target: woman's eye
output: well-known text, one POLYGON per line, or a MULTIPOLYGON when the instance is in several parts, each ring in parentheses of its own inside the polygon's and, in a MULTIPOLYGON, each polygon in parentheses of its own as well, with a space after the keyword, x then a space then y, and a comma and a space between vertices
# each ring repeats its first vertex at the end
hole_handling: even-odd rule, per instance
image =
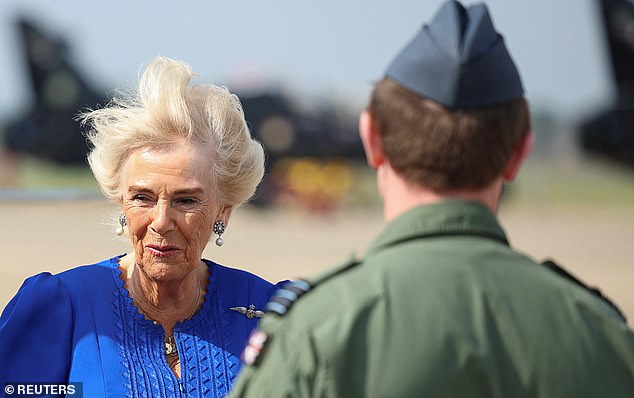
POLYGON ((151 203, 153 199, 149 196, 144 194, 137 194, 131 196, 131 201, 135 202, 139 204, 147 205, 151 203))

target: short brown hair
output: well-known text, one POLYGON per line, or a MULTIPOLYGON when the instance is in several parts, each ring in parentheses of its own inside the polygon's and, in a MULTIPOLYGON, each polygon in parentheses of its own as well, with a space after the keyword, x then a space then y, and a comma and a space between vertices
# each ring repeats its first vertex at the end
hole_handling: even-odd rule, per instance
POLYGON ((530 119, 527 101, 523 97, 495 106, 464 110, 447 108, 433 101, 414 94, 387 77, 375 85, 368 110, 375 118, 381 137, 384 151, 392 167, 404 178, 411 183, 429 188, 437 192, 484 188, 501 174, 509 159, 512 152, 530 130, 530 119))

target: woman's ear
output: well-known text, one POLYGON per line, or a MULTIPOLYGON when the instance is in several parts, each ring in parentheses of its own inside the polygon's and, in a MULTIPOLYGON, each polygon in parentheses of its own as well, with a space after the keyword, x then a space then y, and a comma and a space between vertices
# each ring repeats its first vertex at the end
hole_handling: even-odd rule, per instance
POLYGON ((534 133, 531 130, 521 141, 512 153, 510 158, 503 172, 502 176, 505 182, 509 182, 513 180, 516 176, 525 160, 533 148, 535 137, 534 133))
POLYGON ((366 110, 361 113, 359 121, 359 131, 368 164, 372 168, 376 169, 385 162, 385 156, 378 127, 373 116, 369 111, 366 110))

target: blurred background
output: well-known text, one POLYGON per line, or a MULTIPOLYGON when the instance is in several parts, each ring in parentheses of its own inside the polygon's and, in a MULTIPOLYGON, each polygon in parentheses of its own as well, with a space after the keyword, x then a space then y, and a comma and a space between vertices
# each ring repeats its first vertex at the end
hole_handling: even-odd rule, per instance
MULTIPOLYGON (((130 249, 127 242, 113 235, 117 209, 103 200, 85 162, 86 144, 74 116, 82 109, 98 106, 112 96, 114 90, 134 87, 143 64, 158 55, 184 60, 206 80, 225 85, 240 96, 253 134, 265 145, 268 157, 266 175, 252 203, 235 212, 222 249, 207 247, 206 256, 228 265, 246 268, 274 281, 310 274, 344 261, 351 253, 360 256, 383 225, 373 172, 365 166, 356 128, 357 117, 388 62, 441 5, 442 0, 344 1, 192 1, 181 4, 169 1, 88 3, 79 1, 3 0, 0 4, 0 243, 4 259, 0 267, 0 308, 4 307, 26 277, 41 271, 57 272, 81 264, 92 263, 130 249)), ((506 193, 500 216, 513 245, 537 259, 554 258, 575 275, 609 295, 634 320, 634 4, 629 0, 535 0, 528 2, 488 0, 488 6, 521 71, 532 112, 537 145, 523 172, 506 193)))

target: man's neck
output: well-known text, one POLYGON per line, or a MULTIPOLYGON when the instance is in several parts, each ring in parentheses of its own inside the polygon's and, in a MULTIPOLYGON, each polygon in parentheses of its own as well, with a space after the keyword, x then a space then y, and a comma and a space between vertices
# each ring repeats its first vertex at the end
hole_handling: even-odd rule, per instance
POLYGON ((383 199, 384 207, 384 218, 387 223, 401 214, 415 207, 439 202, 450 199, 461 199, 480 203, 490 209, 493 213, 497 213, 502 185, 501 177, 485 188, 480 190, 463 190, 439 193, 425 187, 420 186, 416 186, 406 181, 399 175, 388 165, 384 165, 377 170, 377 175, 379 191, 383 199))

